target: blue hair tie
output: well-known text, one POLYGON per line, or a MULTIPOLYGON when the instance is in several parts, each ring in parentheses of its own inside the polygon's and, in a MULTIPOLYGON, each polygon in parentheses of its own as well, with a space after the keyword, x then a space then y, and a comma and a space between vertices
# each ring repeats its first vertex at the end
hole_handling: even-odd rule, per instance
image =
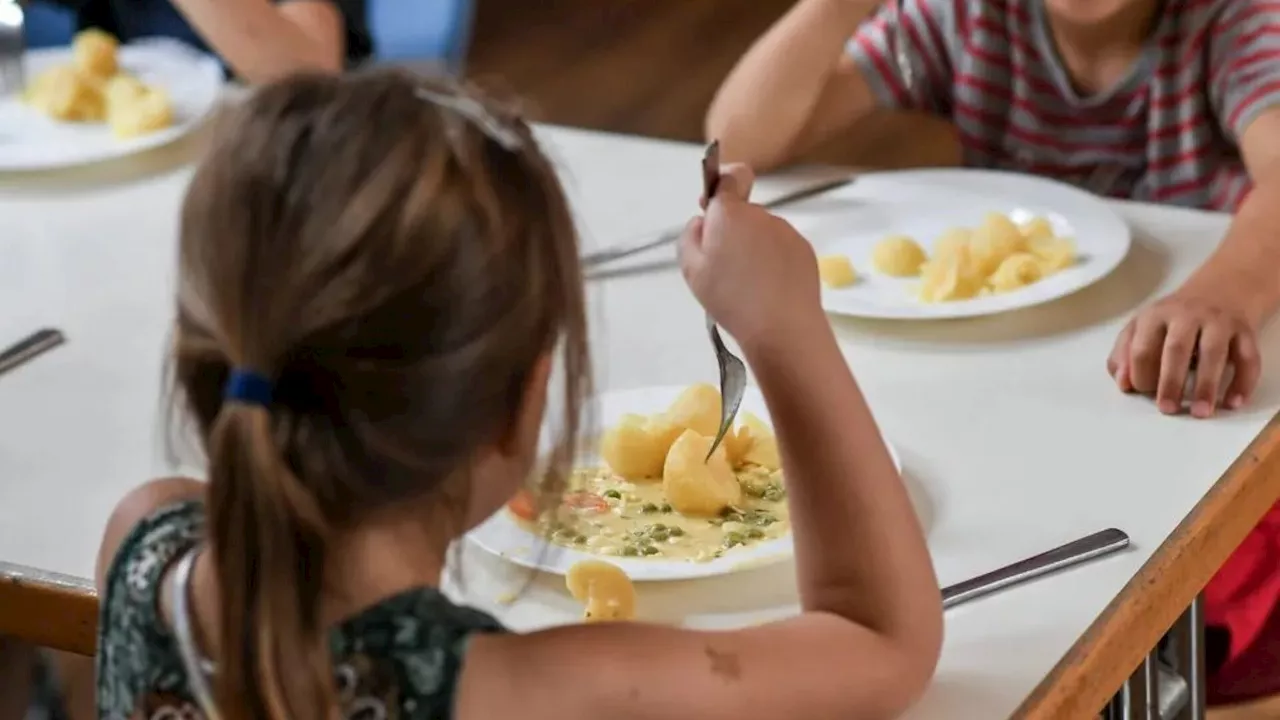
POLYGON ((223 396, 225 401, 234 401, 266 408, 270 407, 272 400, 273 388, 271 380, 261 374, 251 370, 243 369, 233 369, 230 374, 224 387, 223 396))

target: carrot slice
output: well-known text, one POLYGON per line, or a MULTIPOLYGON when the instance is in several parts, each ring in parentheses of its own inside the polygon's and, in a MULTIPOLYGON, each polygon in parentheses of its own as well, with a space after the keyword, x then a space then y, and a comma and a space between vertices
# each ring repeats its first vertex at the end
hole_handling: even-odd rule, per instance
POLYGON ((527 521, 533 521, 537 519, 538 513, 538 509, 536 499, 531 491, 523 489, 518 491, 514 497, 507 503, 507 507, 510 512, 518 517, 527 521))
POLYGON ((563 504, 573 509, 592 512, 606 512, 609 508, 609 504, 604 498, 597 494, 584 492, 567 494, 563 500, 563 504))

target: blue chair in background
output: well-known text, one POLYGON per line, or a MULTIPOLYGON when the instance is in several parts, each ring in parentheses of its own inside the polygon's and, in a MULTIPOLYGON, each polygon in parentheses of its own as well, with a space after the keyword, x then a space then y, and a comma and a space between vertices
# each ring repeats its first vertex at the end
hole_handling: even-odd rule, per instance
POLYGON ((469 45, 474 11, 473 0, 367 0, 368 23, 373 40, 377 60, 393 62, 420 61, 439 61, 452 72, 461 74, 469 45))
POLYGON ((70 43, 76 28, 76 18, 73 12, 62 7, 35 0, 25 5, 25 38, 27 47, 36 48, 64 46, 70 43))

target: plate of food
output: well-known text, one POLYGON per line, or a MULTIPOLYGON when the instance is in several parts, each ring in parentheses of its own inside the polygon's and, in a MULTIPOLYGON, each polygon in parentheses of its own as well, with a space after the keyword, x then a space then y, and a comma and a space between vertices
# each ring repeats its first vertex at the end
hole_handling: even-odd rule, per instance
POLYGON ((787 215, 816 248, 823 285, 822 305, 831 314, 872 318, 927 319, 970 317, 993 314, 1047 303, 1087 287, 1110 274, 1127 255, 1132 238, 1127 224, 1101 198, 1071 186, 1049 180, 1000 172, 965 170, 925 170, 865 174, 851 185, 812 202, 822 202, 822 213, 805 214, 802 205, 787 215))
MULTIPOLYGON (((658 387, 607 393, 599 399, 599 418, 605 431, 573 467, 559 507, 541 513, 535 494, 525 490, 469 534, 470 542, 517 565, 564 575, 580 560, 608 560, 635 581, 674 580, 719 575, 790 558, 793 553, 786 484, 763 397, 755 387, 747 390, 733 428, 710 459, 706 456, 720 419, 720 395, 713 386, 701 384, 688 387, 658 387)), ((890 448, 895 464, 901 469, 897 454, 890 448)))
POLYGON ((174 40, 155 38, 120 46, 113 37, 96 29, 78 33, 71 47, 32 50, 23 55, 27 86, 19 93, 0 96, 0 171, 42 170, 90 163, 121 157, 163 145, 194 129, 216 106, 223 83, 223 68, 215 58, 174 40))

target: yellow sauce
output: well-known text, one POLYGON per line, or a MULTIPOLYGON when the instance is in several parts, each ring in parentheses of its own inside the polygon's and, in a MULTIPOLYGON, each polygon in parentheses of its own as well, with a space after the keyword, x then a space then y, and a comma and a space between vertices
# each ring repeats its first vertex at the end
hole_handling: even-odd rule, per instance
POLYGON ((785 536, 791 531, 781 472, 750 465, 735 472, 744 492, 741 505, 727 509, 715 518, 689 517, 674 511, 664 498, 661 480, 630 483, 603 467, 576 469, 569 480, 565 502, 557 516, 533 523, 516 518, 522 525, 560 545, 599 555, 663 560, 708 561, 721 557, 725 552, 785 536))

